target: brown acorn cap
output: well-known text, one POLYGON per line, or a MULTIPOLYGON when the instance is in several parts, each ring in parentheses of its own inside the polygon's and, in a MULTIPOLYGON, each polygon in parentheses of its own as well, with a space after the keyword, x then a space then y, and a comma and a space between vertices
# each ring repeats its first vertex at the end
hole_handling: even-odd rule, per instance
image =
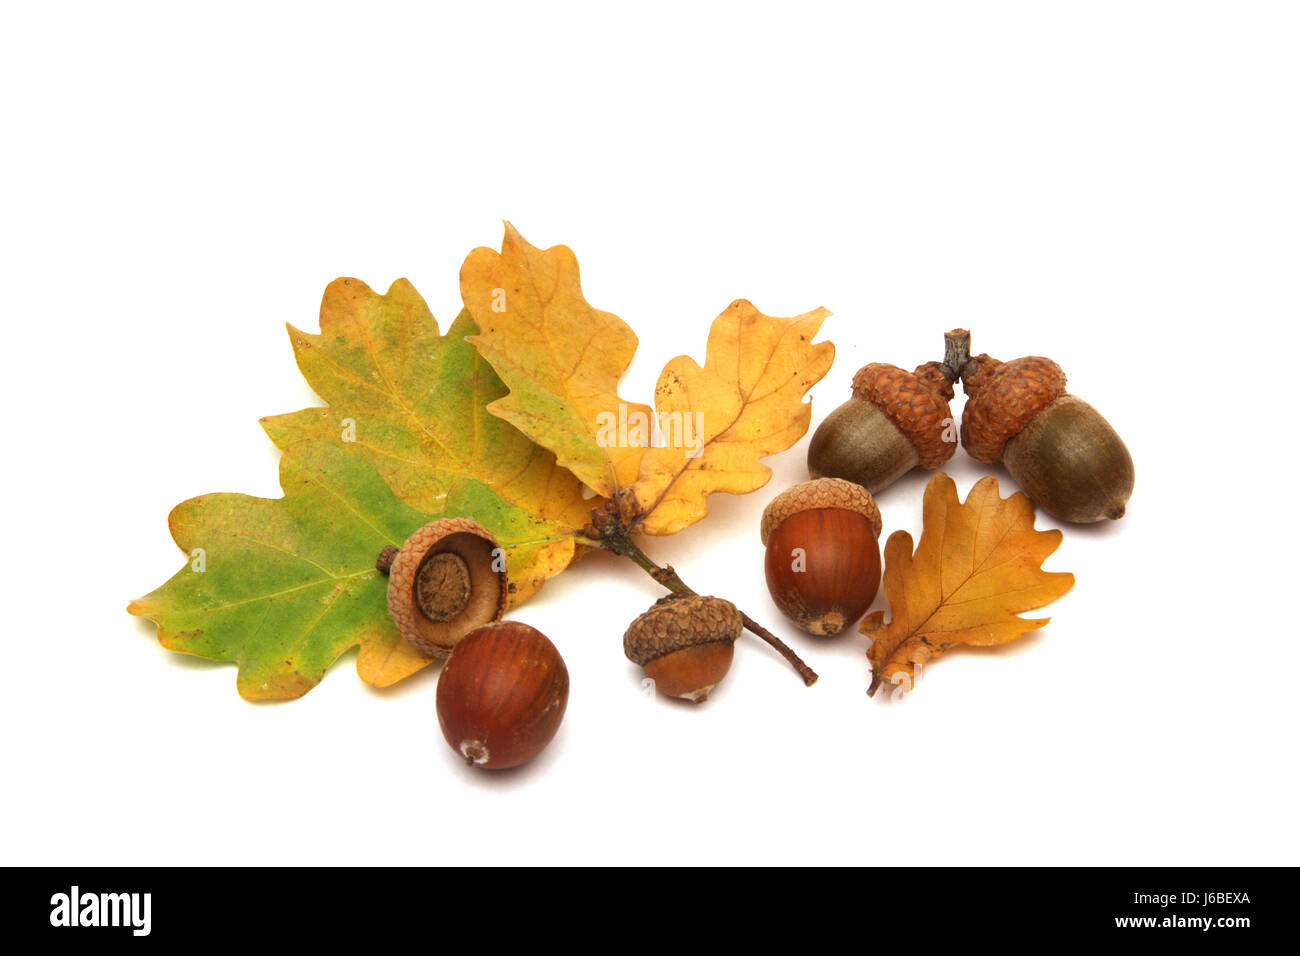
POLYGON ((970 455, 978 461, 991 464, 1001 460, 1005 444, 1041 412, 1065 393, 1066 376, 1058 364, 1044 357, 1028 356, 1003 363, 985 353, 968 361, 962 370, 963 387, 967 396, 961 431, 962 444, 970 455))
POLYGON ((387 591, 389 613, 402 636, 426 657, 446 657, 459 639, 472 629, 503 617, 509 587, 503 561, 500 570, 493 569, 499 555, 496 539, 475 521, 462 518, 444 518, 432 522, 415 531, 392 560, 387 591))
POLYGON ((942 364, 932 362, 918 367, 914 373, 886 363, 872 363, 861 368, 854 377, 852 385, 853 396, 868 402, 882 412, 916 449, 919 466, 928 470, 937 469, 951 458, 956 449, 956 442, 943 440, 945 424, 953 419, 948 402, 954 395, 951 383, 941 370, 942 364))
POLYGON ((742 634, 744 623, 743 615, 733 604, 721 598, 699 595, 674 595, 663 597, 630 624, 624 635, 624 650, 628 659, 640 666, 677 650, 715 643, 733 643, 742 634))
POLYGON ((762 542, 766 547, 771 533, 793 514, 806 510, 835 508, 858 512, 870 521, 877 539, 883 526, 879 510, 870 493, 860 485, 840 478, 818 478, 796 485, 780 494, 767 505, 762 516, 760 530, 762 542))

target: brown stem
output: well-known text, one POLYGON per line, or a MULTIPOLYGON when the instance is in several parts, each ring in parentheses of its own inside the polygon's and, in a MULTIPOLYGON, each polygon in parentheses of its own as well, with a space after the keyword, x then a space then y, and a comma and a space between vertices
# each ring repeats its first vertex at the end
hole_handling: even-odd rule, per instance
POLYGON ((381 551, 376 561, 376 569, 385 574, 389 573, 393 562, 400 550, 392 545, 387 545, 381 551))
POLYGON ((963 329, 953 329, 945 334, 945 356, 942 364, 945 375, 950 383, 955 383, 960 376, 963 368, 970 359, 970 331, 963 329))
MULTIPOLYGON (((679 594, 693 594, 697 593, 686 584, 671 566, 660 566, 644 553, 626 533, 605 534, 598 542, 591 542, 630 559, 671 592, 679 594)), ((742 611, 742 616, 745 628, 777 650, 793 667, 808 687, 816 682, 819 676, 782 640, 760 625, 742 611)))

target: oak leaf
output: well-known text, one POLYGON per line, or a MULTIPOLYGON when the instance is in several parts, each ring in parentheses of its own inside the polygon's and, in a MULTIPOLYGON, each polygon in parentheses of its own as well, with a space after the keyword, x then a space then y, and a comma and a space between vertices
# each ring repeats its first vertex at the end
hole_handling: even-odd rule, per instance
POLYGON ((617 501, 629 529, 657 535, 672 534, 707 515, 706 498, 714 492, 745 494, 765 485, 772 473, 759 459, 792 446, 807 430, 812 410, 802 396, 830 370, 835 346, 811 341, 829 312, 822 308, 791 318, 767 317, 746 300, 737 300, 712 322, 703 367, 687 356, 674 357, 663 370, 656 389, 657 415, 646 405, 625 402, 616 392, 619 380, 633 358, 638 340, 619 317, 593 308, 582 295, 576 258, 566 246, 537 249, 507 223, 501 252, 479 247, 468 256, 461 272, 462 298, 480 330, 471 339, 511 392, 487 407, 548 449, 596 493, 617 501))
POLYGON ((873 639, 867 655, 872 665, 871 695, 884 681, 912 687, 917 668, 955 645, 991 646, 1006 643, 1045 625, 1049 619, 1024 619, 1017 614, 1047 605, 1073 587, 1073 574, 1044 572, 1040 565, 1061 544, 1060 530, 1035 531, 1033 506, 1022 492, 1002 500, 995 477, 985 477, 973 487, 965 503, 960 502, 953 480, 941 472, 931 479, 924 494, 922 535, 913 554, 911 535, 902 531, 892 533, 885 546, 884 588, 892 618, 886 625, 883 610, 871 614, 860 624, 860 631, 873 639))
MULTIPOLYGON (((171 511, 169 526, 176 543, 189 556, 186 566, 157 590, 129 604, 128 612, 156 622, 160 642, 168 649, 238 664, 237 689, 247 699, 297 698, 315 686, 330 665, 350 647, 359 646, 357 671, 365 682, 386 687, 430 663, 401 638, 386 611, 387 578, 375 568, 376 557, 386 544, 400 547, 408 535, 431 518, 400 501, 359 450, 337 442, 305 440, 290 447, 281 458, 282 499, 264 499, 241 494, 209 494, 184 502, 171 511)), ((506 502, 484 483, 463 478, 449 486, 445 500, 449 513, 471 514, 497 537, 510 562, 514 552, 554 533, 551 527, 506 502)))
POLYGON ((515 426, 534 441, 554 452, 559 462, 593 490, 606 497, 635 480, 645 445, 634 442, 601 442, 598 437, 611 415, 649 420, 649 407, 621 400, 616 385, 633 358, 638 340, 631 327, 616 315, 593 308, 582 295, 576 258, 565 245, 543 250, 533 247, 507 222, 501 252, 481 247, 470 252, 460 272, 463 303, 479 325, 479 333, 469 338, 510 390, 487 408, 515 426))
MULTIPOLYGON (((444 336, 423 299, 406 280, 397 280, 382 296, 357 279, 341 278, 326 287, 320 310, 320 335, 287 327, 301 373, 328 405, 262 419, 262 426, 281 450, 307 438, 347 442, 364 453, 399 498, 426 514, 446 513, 449 489, 466 480, 483 482, 505 501, 563 529, 581 528, 592 504, 584 500, 580 481, 557 463, 554 455, 487 410, 487 405, 507 394, 495 372, 466 339, 477 330, 467 311, 462 311, 444 336)), ((512 606, 526 599, 550 576, 563 570, 574 559, 574 538, 551 531, 544 542, 514 551, 508 571, 516 587, 510 598, 512 606)))
POLYGON ((643 532, 655 535, 673 534, 707 515, 706 497, 715 492, 746 494, 766 485, 772 471, 758 459, 788 448, 802 437, 810 424, 811 404, 802 400, 806 391, 827 373, 835 356, 832 342, 811 342, 829 312, 822 308, 790 319, 763 315, 749 301, 737 300, 712 323, 703 368, 687 356, 678 356, 667 364, 656 386, 656 408, 662 431, 677 429, 678 437, 646 452, 638 481, 632 487, 643 532))

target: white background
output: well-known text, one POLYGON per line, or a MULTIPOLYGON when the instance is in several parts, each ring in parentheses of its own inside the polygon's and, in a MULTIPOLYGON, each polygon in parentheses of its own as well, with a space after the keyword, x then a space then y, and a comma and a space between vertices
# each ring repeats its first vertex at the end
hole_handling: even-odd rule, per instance
MULTIPOLYGON (((944 863, 1159 864, 1296 863, 1295 322, 1300 310, 1297 12, 1287 4, 1172 3, 804 4, 523 6, 251 5, 8 5, 0 28, 3 134, 5 604, 0 858, 7 863, 944 863), (647 400, 661 365, 679 351, 702 357, 708 321, 738 296, 782 316, 826 305, 838 361, 813 394, 814 424, 846 397, 853 371, 870 360, 911 366, 940 355, 946 328, 971 327, 977 352, 1051 355, 1126 439, 1137 463, 1138 487, 1122 523, 1069 529, 1047 567, 1078 576, 1046 628, 999 652, 956 652, 935 663, 907 701, 868 700, 863 637, 801 638, 775 611, 764 589, 757 518, 773 494, 804 478, 804 443, 774 459, 772 484, 747 498, 714 497, 707 521, 647 547, 700 589, 727 596, 791 639, 823 676, 810 690, 765 645, 745 637, 727 681, 698 709, 646 697, 620 648, 623 628, 659 591, 640 571, 598 554, 555 580, 517 614, 556 640, 573 676, 568 716, 554 744, 527 769, 495 776, 462 767, 436 730, 432 669, 385 693, 360 683, 350 654, 302 701, 253 706, 235 695, 234 668, 170 654, 123 608, 182 566, 164 519, 177 501, 212 490, 279 496, 275 454, 256 419, 317 403, 296 371, 283 323, 313 329, 322 288, 340 274, 380 287, 409 276, 446 327, 459 308, 457 269, 471 247, 498 244, 503 217, 537 245, 571 245, 590 301, 627 319, 642 340, 622 393, 647 400)), ((923 474, 881 494, 886 530, 919 530, 923 474)), ((984 470, 960 453, 949 468, 964 495, 984 470)))

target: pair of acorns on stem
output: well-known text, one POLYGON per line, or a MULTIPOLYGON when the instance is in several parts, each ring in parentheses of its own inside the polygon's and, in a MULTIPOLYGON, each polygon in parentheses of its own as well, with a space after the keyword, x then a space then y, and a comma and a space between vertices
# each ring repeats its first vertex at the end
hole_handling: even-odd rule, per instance
POLYGON ((967 397, 960 430, 961 444, 974 459, 989 465, 1001 461, 1030 499, 1047 513, 1065 522, 1084 523, 1121 518, 1134 486, 1134 467, 1129 451, 1113 428, 1092 406, 1065 392, 1066 375, 1053 360, 1032 355, 1003 363, 985 354, 970 357, 970 332, 960 329, 946 333, 944 361, 923 364, 912 372, 883 363, 867 364, 854 376, 852 397, 824 419, 809 442, 808 467, 813 480, 781 494, 767 507, 762 526, 768 587, 775 603, 799 628, 814 634, 833 635, 864 614, 880 585, 880 516, 872 497, 916 466, 935 471, 956 452, 955 422, 949 405, 959 378, 967 397))

